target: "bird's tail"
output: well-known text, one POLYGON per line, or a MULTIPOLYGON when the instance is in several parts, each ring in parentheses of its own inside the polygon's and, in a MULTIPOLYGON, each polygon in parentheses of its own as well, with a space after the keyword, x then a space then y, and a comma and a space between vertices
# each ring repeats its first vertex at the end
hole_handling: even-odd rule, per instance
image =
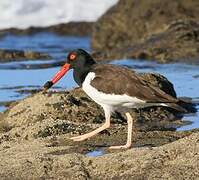
POLYGON ((192 102, 192 99, 188 98, 180 98, 177 100, 180 100, 176 103, 165 103, 166 105, 167 106, 180 112, 185 113, 193 113, 197 112, 196 105, 196 104, 192 102))
POLYGON ((178 98, 179 100, 178 105, 179 105, 185 109, 188 111, 186 112, 192 113, 196 113, 197 111, 197 107, 196 109, 197 103, 194 102, 193 99, 185 97, 178 98))
POLYGON ((181 106, 181 105, 174 103, 164 103, 166 106, 171 108, 179 112, 184 113, 188 113, 188 110, 181 106))

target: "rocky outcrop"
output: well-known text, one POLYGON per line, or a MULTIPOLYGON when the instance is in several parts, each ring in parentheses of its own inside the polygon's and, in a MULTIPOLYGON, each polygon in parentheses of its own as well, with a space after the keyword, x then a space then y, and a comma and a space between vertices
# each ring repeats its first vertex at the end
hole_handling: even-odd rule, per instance
POLYGON ((43 53, 30 51, 16 50, 4 49, 0 49, 0 62, 17 61, 22 60, 26 60, 43 59, 41 60, 46 59, 50 59, 51 57, 50 55, 43 53))
MULTIPOLYGON (((75 89, 67 92, 50 92, 46 94, 38 93, 25 99, 11 105, 9 109, 1 115, 0 131, 3 133, 0 136, 0 143, 19 142, 26 140, 30 141, 41 138, 45 140, 56 137, 60 140, 58 144, 62 144, 63 134, 66 139, 66 143, 72 144, 67 138, 75 134, 81 134, 90 131, 101 125, 104 121, 104 116, 103 111, 97 104, 90 100, 86 94, 80 89, 75 89)), ((135 136, 138 140, 136 146, 147 144, 154 146, 158 146, 180 138, 190 134, 190 132, 179 134, 171 131, 172 136, 170 138, 169 130, 173 131, 175 127, 183 124, 183 121, 176 117, 174 112, 164 108, 150 108, 139 111, 130 110, 131 114, 134 118, 134 131, 138 132, 135 136), (166 130, 169 132, 160 132, 158 130, 166 130), (159 140, 161 136, 163 140, 159 140)), ((113 143, 123 143, 126 138, 126 130, 127 126, 125 117, 118 112, 112 118, 112 123, 115 128, 111 128, 95 138, 91 138, 91 144, 92 148, 97 144, 103 146, 111 145, 113 143), (108 141, 101 141, 103 136, 108 141)), ((82 145, 84 145, 84 141, 82 145)))
POLYGON ((0 154, 1 158, 0 165, 1 169, 0 173, 1 179, 47 179, 123 179, 197 179, 199 176, 199 142, 199 133, 193 133, 192 135, 174 142, 160 147, 150 148, 145 147, 143 148, 133 148, 133 149, 117 153, 112 153, 96 158, 87 157, 83 155, 74 153, 68 153, 70 146, 67 145, 63 146, 53 146, 40 140, 35 140, 31 142, 26 141, 22 144, 14 144, 10 143, 9 145, 0 147, 0 154))
POLYGON ((70 36, 89 36, 91 33, 93 25, 93 23, 89 22, 69 22, 71 23, 61 24, 55 25, 47 27, 32 27, 25 29, 21 29, 13 28, 0 30, 0 36, 3 36, 7 34, 22 35, 33 35, 37 33, 46 32, 54 33, 59 35, 70 36))
POLYGON ((168 1, 164 0, 148 1, 140 0, 142 1, 136 1, 124 0, 126 1, 121 1, 98 20, 95 25, 92 36, 92 48, 100 53, 95 53, 99 59, 116 59, 125 58, 148 59, 155 59, 162 63, 174 61, 198 62, 199 50, 199 43, 198 38, 199 32, 198 15, 199 11, 197 7, 199 4, 198 0, 184 1, 186 0, 168 1))

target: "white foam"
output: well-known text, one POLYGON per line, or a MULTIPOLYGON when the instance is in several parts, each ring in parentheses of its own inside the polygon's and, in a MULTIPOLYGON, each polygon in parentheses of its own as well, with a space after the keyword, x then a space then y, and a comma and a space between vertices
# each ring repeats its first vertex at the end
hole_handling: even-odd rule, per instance
POLYGON ((0 29, 11 28, 9 27, 26 28, 32 26, 37 26, 42 27, 62 23, 66 23, 72 21, 86 21, 90 22, 95 21, 112 6, 118 2, 118 0, 0 0, 0 29))

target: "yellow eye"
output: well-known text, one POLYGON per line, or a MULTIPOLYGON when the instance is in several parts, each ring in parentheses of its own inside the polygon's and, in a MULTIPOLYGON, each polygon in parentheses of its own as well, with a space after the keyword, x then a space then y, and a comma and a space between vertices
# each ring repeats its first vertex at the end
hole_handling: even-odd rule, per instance
POLYGON ((71 59, 69 60, 74 60, 76 58, 76 54, 70 54, 69 58, 71 59))

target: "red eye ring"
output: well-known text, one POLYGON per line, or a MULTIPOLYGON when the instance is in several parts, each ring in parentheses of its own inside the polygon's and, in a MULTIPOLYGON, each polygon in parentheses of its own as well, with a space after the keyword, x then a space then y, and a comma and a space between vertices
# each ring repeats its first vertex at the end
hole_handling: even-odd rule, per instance
POLYGON ((72 54, 74 53, 70 54, 69 58, 70 60, 74 60, 76 58, 76 54, 72 54))

